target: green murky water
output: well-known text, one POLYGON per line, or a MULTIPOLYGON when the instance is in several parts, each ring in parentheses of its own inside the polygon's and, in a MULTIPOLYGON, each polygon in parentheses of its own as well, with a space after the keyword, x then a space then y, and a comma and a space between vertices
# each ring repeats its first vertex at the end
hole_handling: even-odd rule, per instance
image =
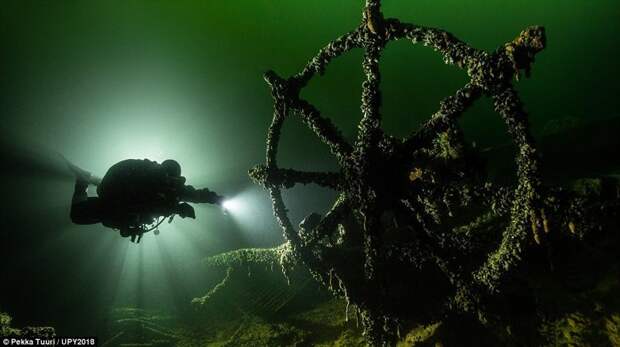
MULTIPOLYGON (((354 345, 362 342, 353 314, 346 322, 343 302, 335 301, 300 274, 300 287, 288 287, 277 271, 255 269, 255 276, 238 276, 237 292, 231 289, 211 311, 196 313, 191 299, 204 296, 226 273, 204 266, 203 258, 243 247, 273 247, 283 242, 266 193, 247 179, 247 170, 264 159, 265 136, 272 114, 271 97, 261 75, 270 68, 285 76, 297 72, 317 50, 335 38, 360 24, 362 1, 255 1, 233 2, 198 1, 152 2, 4 1, 0 7, 0 79, 1 155, 6 165, 2 171, 1 310, 11 314, 14 326, 50 325, 63 335, 97 335, 111 344, 159 342, 203 346, 207 341, 224 345, 354 345), (74 183, 59 163, 56 152, 101 176, 111 164, 129 157, 179 160, 189 184, 208 187, 244 202, 240 214, 225 216, 216 207, 197 206, 197 221, 179 220, 163 226, 160 236, 147 235, 139 246, 100 226, 75 226, 67 218, 74 183)), ((515 38, 524 27, 536 24, 546 26, 548 47, 537 56, 531 77, 516 84, 531 118, 532 131, 550 154, 545 174, 553 181, 593 174, 617 174, 618 125, 620 3, 611 0, 539 1, 384 1, 383 14, 408 22, 442 28, 475 47, 490 51, 515 38)), ((384 128, 396 136, 406 136, 437 109, 439 101, 466 83, 466 73, 444 64, 433 50, 401 41, 389 44, 381 61, 384 128)), ((356 50, 332 63, 324 76, 313 80, 302 94, 330 117, 348 139, 354 138, 360 116, 361 68, 362 51, 356 50)), ((586 331, 618 331, 618 301, 607 296, 619 283, 606 279, 597 284, 600 290, 584 294, 588 303, 601 299, 607 313, 576 307, 572 315, 557 323, 572 341, 600 341, 586 331)), ((335 161, 306 128, 291 121, 285 125, 280 161, 283 165, 312 171, 335 167, 335 161)), ((500 148, 508 139, 504 126, 487 101, 481 101, 466 113, 461 123, 468 139, 482 148, 500 148)), ((335 192, 300 186, 285 195, 295 224, 312 211, 326 212, 335 192)), ((507 158, 500 154, 495 166, 501 176, 507 158)))

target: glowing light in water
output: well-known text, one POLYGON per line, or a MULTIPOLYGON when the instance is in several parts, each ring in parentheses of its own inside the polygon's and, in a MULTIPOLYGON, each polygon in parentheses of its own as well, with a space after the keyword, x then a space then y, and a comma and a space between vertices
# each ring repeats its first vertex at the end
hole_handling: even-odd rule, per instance
POLYGON ((234 214, 236 214, 240 213, 243 209, 244 202, 243 202, 241 197, 234 197, 234 198, 226 200, 222 203, 222 207, 229 213, 234 214))
POLYGON ((271 203, 261 190, 254 187, 250 187, 232 196, 223 202, 222 207, 232 223, 237 225, 244 232, 246 236, 253 235, 262 237, 266 237, 270 231, 278 230, 271 216, 271 203))

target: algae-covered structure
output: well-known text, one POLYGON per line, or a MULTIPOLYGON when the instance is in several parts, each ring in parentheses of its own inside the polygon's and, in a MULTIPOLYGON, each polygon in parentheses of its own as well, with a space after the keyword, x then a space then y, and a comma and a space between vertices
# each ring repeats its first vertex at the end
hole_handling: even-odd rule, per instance
POLYGON ((3 206, 0 210, 0 341, 8 337, 84 338, 95 338, 99 346, 315 347, 620 346, 620 107, 619 22, 620 1, 438 1, 325 0, 261 1, 48 1, 4 0, 0 11, 1 73, 0 182, 3 206), (86 186, 124 162, 108 199, 86 186), (193 194, 189 184, 218 191, 216 204, 178 204, 193 194), (152 228, 137 228, 155 220, 157 227, 134 244, 123 236, 152 228), (121 234, 97 222, 104 219, 125 230, 121 234))
MULTIPOLYGON (((29 326, 21 328, 17 328, 12 326, 12 318, 6 313, 0 311, 0 336, 5 337, 17 338, 18 339, 21 337, 26 337, 31 339, 38 338, 46 340, 53 339, 56 335, 55 329, 52 327, 41 327, 29 326)), ((5 343, 6 346, 9 343, 5 343)))
POLYGON ((227 254, 211 260, 231 267, 223 281, 197 303, 205 304, 217 291, 225 287, 232 269, 245 266, 249 263, 280 264, 285 275, 294 265, 305 267, 319 283, 344 300, 360 321, 369 345, 393 345, 417 325, 437 328, 437 324, 443 325, 446 340, 463 341, 475 335, 480 343, 492 345, 541 343, 543 322, 553 321, 553 314, 545 310, 545 301, 554 300, 546 287, 536 288, 535 282, 548 274, 560 282, 572 266, 565 259, 585 257, 585 249, 601 249, 617 242, 617 219, 620 200, 617 179, 609 178, 595 180, 596 189, 579 189, 588 183, 582 180, 572 187, 549 186, 539 174, 541 160, 530 132, 527 115, 513 83, 523 75, 529 76, 536 54, 546 47, 545 28, 537 26, 526 28, 513 40, 490 52, 473 48, 446 31, 402 22, 395 18, 384 18, 379 0, 366 0, 359 27, 329 43, 298 73, 284 78, 272 71, 265 73, 274 101, 274 116, 267 135, 265 163, 250 170, 250 176, 270 193, 275 216, 283 230, 287 243, 273 250, 247 250, 227 254), (428 121, 404 138, 393 137, 382 130, 380 61, 382 52, 394 40, 406 40, 434 49, 446 63, 462 69, 470 80, 453 95, 445 98, 428 121), (349 143, 334 124, 299 94, 315 75, 329 73, 329 62, 354 49, 364 50, 361 117, 355 142, 349 143), (515 165, 514 183, 497 182, 489 177, 479 151, 466 140, 457 120, 478 98, 491 98, 495 112, 503 119, 513 144, 515 165), (283 124, 287 121, 302 121, 328 147, 341 168, 336 172, 307 172, 278 166, 278 152, 283 124), (330 211, 323 216, 312 213, 296 228, 289 219, 281 191, 297 184, 314 184, 336 190, 340 194, 330 211))

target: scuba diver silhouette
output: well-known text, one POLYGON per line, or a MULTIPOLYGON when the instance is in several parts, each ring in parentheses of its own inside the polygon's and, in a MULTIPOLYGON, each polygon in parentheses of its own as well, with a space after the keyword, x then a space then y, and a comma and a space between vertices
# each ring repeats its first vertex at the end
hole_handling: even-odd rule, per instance
POLYGON ((195 218, 194 208, 187 202, 198 203, 222 204, 223 197, 206 188, 197 189, 190 185, 185 185, 186 179, 181 174, 181 168, 178 162, 169 159, 159 163, 146 159, 127 159, 113 165, 101 179, 67 161, 67 164, 76 177, 70 215, 73 223, 83 225, 101 223, 107 227, 119 230, 122 237, 130 237, 132 242, 138 243, 144 233, 152 230, 158 235, 157 227, 168 217, 170 223, 175 214, 183 218, 195 218), (97 186, 97 196, 88 197, 88 188, 91 184, 97 186))

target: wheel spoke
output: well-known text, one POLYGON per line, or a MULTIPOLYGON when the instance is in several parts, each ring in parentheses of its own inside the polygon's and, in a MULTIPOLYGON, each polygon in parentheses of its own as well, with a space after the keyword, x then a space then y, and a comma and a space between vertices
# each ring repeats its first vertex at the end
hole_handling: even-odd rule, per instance
POLYGON ((381 101, 381 97, 379 89, 380 80, 379 63, 380 54, 383 47, 382 45, 368 43, 364 57, 363 68, 366 78, 362 86, 362 118, 359 124, 359 130, 357 138, 357 146, 364 152, 369 149, 375 148, 381 139, 382 133, 380 128, 381 124, 381 116, 379 110, 381 101))
POLYGON ((340 190, 342 185, 342 178, 340 173, 334 172, 314 172, 302 171, 291 169, 286 169, 280 168, 270 169, 263 165, 259 165, 249 171, 250 177, 258 183, 264 186, 266 185, 282 187, 288 188, 292 187, 296 184, 316 184, 323 187, 331 188, 336 190, 340 190))
POLYGON ((434 113, 430 120, 421 126, 421 128, 407 138, 404 143, 405 148, 410 151, 423 147, 429 143, 437 134, 448 130, 452 127, 457 118, 480 96, 481 92, 480 88, 472 84, 468 84, 457 91, 454 95, 447 97, 440 102, 440 107, 438 111, 434 113))
POLYGON ((320 222, 310 233, 307 243, 311 244, 325 237, 329 237, 334 233, 338 226, 344 219, 351 210, 351 207, 348 199, 341 196, 330 210, 320 222))
POLYGON ((379 219, 375 211, 371 209, 367 209, 366 211, 361 211, 364 219, 363 226, 363 242, 365 258, 364 270, 367 279, 372 280, 376 279, 377 273, 382 270, 378 268, 379 264, 379 251, 382 245, 382 240, 381 236, 380 223, 379 219))
POLYGON ((335 155, 341 161, 345 159, 352 151, 351 145, 346 141, 338 128, 327 118, 321 116, 319 111, 311 104, 305 100, 301 99, 297 99, 293 105, 293 109, 298 112, 302 120, 319 138, 322 142, 329 146, 331 153, 335 155))

